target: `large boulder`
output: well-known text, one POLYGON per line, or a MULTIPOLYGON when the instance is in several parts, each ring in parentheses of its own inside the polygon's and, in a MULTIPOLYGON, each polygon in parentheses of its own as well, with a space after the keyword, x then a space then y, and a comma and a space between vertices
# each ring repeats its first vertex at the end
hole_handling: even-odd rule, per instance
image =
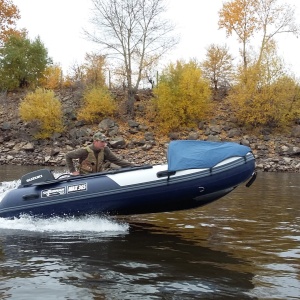
POLYGON ((109 145, 110 144, 112 148, 117 149, 124 149, 126 146, 126 142, 124 138, 120 136, 116 136, 118 137, 113 138, 109 141, 109 145))
POLYGON ((298 125, 294 127, 291 132, 291 136, 294 137, 300 138, 300 125, 298 125))
POLYGON ((117 123, 113 120, 109 118, 105 118, 107 119, 103 119, 98 125, 99 129, 104 132, 104 131, 108 131, 115 127, 118 127, 117 123))

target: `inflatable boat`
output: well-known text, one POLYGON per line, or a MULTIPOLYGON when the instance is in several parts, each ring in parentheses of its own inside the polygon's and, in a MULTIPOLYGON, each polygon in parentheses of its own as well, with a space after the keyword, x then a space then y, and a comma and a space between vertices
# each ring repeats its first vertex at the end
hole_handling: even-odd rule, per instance
POLYGON ((51 170, 43 169, 26 174, 21 179, 18 188, 8 191, 0 201, 0 217, 7 218, 19 217, 25 214, 39 217, 68 216, 78 216, 95 214, 116 215, 141 214, 189 209, 199 207, 221 198, 243 183, 250 186, 255 179, 255 158, 249 147, 230 142, 215 142, 186 140, 170 142, 167 153, 167 164, 155 165, 147 165, 85 175, 73 176, 69 174, 63 174, 56 178, 51 170))

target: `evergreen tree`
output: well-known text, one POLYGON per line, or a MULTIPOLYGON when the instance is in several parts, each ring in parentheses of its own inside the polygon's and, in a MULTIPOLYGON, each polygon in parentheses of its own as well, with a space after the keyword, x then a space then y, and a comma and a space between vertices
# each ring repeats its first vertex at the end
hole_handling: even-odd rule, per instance
POLYGON ((0 51, 0 89, 5 90, 12 90, 18 88, 31 87, 35 87, 38 81, 43 75, 43 73, 48 65, 52 62, 48 56, 48 52, 38 36, 33 42, 24 35, 12 35, 5 43, 3 48, 0 51))

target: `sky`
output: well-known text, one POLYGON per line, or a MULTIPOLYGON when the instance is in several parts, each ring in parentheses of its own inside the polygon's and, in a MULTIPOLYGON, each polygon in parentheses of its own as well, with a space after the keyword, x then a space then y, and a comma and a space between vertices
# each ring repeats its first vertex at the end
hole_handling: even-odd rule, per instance
MULTIPOLYGON (((92 16, 91 11, 92 5, 91 0, 11 0, 19 8, 21 17, 18 23, 19 28, 26 28, 31 39, 35 39, 38 35, 48 51, 48 55, 53 59, 54 63, 60 64, 66 73, 75 64, 81 64, 84 60, 85 54, 90 53, 97 50, 97 45, 86 40, 83 35, 83 29, 87 29, 90 25, 89 20, 92 16)), ((200 61, 204 60, 207 47, 212 44, 224 45, 226 44, 232 54, 237 57, 238 45, 234 37, 226 38, 226 34, 224 30, 218 30, 218 12, 222 8, 223 0, 168 0, 168 10, 166 14, 169 20, 176 25, 175 34, 180 37, 180 42, 174 50, 167 55, 164 59, 165 64, 180 59, 188 60, 194 58, 200 61)), ((279 54, 284 60, 288 68, 298 77, 300 77, 300 60, 299 56, 300 48, 300 39, 291 34, 280 37, 279 44, 279 54)), ((282 0, 286 3, 295 6, 295 12, 296 20, 300 23, 300 0, 282 0)))

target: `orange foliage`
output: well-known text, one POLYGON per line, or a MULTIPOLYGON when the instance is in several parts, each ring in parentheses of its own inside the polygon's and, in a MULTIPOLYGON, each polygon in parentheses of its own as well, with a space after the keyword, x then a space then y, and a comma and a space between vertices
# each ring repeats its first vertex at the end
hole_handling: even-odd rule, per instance
POLYGON ((48 89, 56 89, 62 86, 62 71, 61 67, 57 65, 52 65, 54 66, 48 66, 45 70, 43 76, 40 80, 40 85, 45 88, 48 89))
POLYGON ((2 42, 6 40, 8 36, 15 33, 19 33, 20 32, 15 29, 16 21, 21 18, 20 17, 19 11, 17 7, 13 4, 11 0, 0 0, 0 41, 2 42))
POLYGON ((256 25, 258 21, 255 16, 255 12, 257 9, 257 0, 235 0, 227 3, 223 4, 223 7, 219 13, 219 28, 226 28, 227 35, 231 35, 233 31, 236 33, 240 41, 245 41, 249 39, 253 34, 256 29, 256 25))
POLYGON ((105 85, 105 77, 104 73, 105 61, 105 56, 92 53, 90 54, 86 54, 85 59, 86 63, 81 67, 83 67, 84 75, 84 79, 87 85, 89 85, 100 86, 100 87, 105 85))

